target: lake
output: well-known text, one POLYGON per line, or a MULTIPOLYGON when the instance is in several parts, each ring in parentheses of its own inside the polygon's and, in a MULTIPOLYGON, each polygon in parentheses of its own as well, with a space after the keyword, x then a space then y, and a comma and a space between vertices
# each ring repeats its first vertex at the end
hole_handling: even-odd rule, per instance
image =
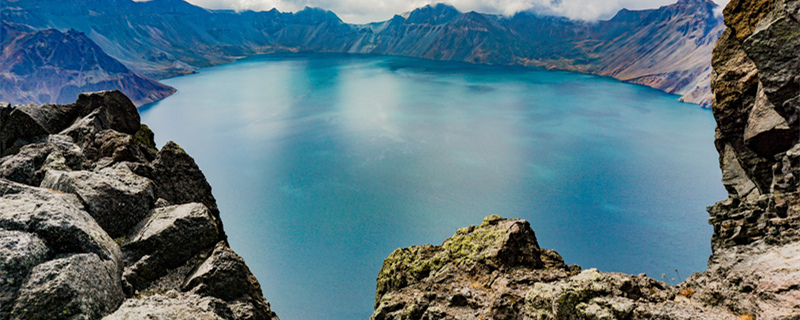
POLYGON ((394 57, 298 54, 254 57, 163 82, 179 89, 177 95, 141 108, 142 121, 153 128, 159 146, 172 139, 194 157, 212 185, 232 248, 244 257, 263 287, 264 294, 282 320, 331 319, 367 319, 372 312, 376 277, 385 257, 397 248, 429 243, 440 244, 459 228, 479 223, 490 214, 529 220, 542 247, 557 250, 569 264, 654 277, 683 278, 706 268, 712 231, 704 207, 726 198, 713 141, 715 124, 711 112, 653 89, 596 76, 518 67, 485 66, 394 57))

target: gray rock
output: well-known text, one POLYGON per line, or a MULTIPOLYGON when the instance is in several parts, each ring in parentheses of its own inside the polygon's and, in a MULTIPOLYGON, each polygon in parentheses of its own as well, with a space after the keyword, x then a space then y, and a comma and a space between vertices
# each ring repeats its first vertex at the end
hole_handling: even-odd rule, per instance
POLYGON ((17 295, 17 291, 27 277, 30 270, 37 265, 45 261, 49 254, 49 250, 43 241, 39 238, 32 234, 18 231, 7 231, 0 229, 0 319, 7 319, 13 307, 17 295))
POLYGON ((27 281, 21 286, 13 311, 12 319, 96 319, 115 311, 124 299, 119 273, 112 269, 108 269, 102 260, 95 254, 88 253, 74 255, 64 258, 49 261, 41 264, 32 269, 27 281))
POLYGON ((119 247, 111 238, 84 209, 78 198, 74 195, 60 193, 46 189, 30 187, 0 178, 0 228, 8 230, 21 231, 35 234, 47 243, 53 254, 94 253, 104 261, 108 261, 117 266, 118 270, 122 271, 121 254, 119 247))
POLYGON ((46 104, 39 106, 32 104, 15 106, 17 109, 27 114, 39 124, 50 134, 59 132, 70 125, 74 121, 75 117, 69 115, 69 109, 62 106, 50 104, 46 104))
POLYGON ((87 210, 102 228, 114 238, 126 235, 129 231, 147 215, 155 200, 153 182, 146 178, 134 174, 124 165, 111 168, 104 168, 98 172, 80 171, 67 172, 52 170, 48 171, 41 184, 42 187, 69 193, 74 193, 85 203, 87 210))
POLYGON ((6 108, 4 112, 8 112, 0 128, 0 156, 4 156, 15 153, 23 146, 33 141, 38 137, 46 135, 50 133, 30 115, 17 108, 6 108))
POLYGON ((197 203, 154 209, 127 236, 122 246, 125 256, 126 264, 130 266, 125 273, 126 280, 135 288, 139 288, 147 282, 165 274, 167 269, 177 267, 184 263, 192 256, 202 251, 211 249, 219 240, 219 232, 208 209, 204 205, 197 203))
POLYGON ((211 212, 215 222, 222 228, 222 223, 219 217, 219 211, 214 197, 211 192, 211 187, 192 157, 187 154, 182 148, 175 143, 170 141, 161 148, 152 164, 154 169, 152 178, 156 183, 156 193, 158 197, 164 199, 173 204, 182 204, 196 202, 204 204, 211 212))
POLYGON ((131 161, 134 162, 147 162, 148 157, 154 158, 148 147, 135 142, 132 135, 120 132, 109 128, 111 124, 101 117, 102 110, 97 109, 60 133, 74 139, 81 148, 86 157, 94 161, 107 157, 112 158, 113 162, 131 161))
POLYGON ((524 312, 523 304, 525 295, 533 284, 539 282, 550 282, 566 278, 579 272, 579 266, 568 267, 555 251, 540 248, 528 221, 516 219, 505 219, 493 214, 485 219, 481 225, 462 228, 440 246, 425 245, 395 250, 385 261, 378 275, 375 308, 372 319, 445 319, 463 319, 476 318, 476 313, 491 319, 522 319, 524 312), (475 290, 465 290, 460 288, 475 288, 475 290))
POLYGON ((47 170, 60 170, 64 171, 79 170, 88 165, 79 147, 71 142, 70 138, 66 136, 62 136, 50 135, 45 142, 26 145, 20 149, 18 153, 0 159, 0 177, 32 186, 39 186, 47 170))
POLYGON ((191 291, 203 295, 210 295, 228 301, 235 300, 243 295, 260 292, 260 287, 242 258, 223 243, 219 242, 215 247, 211 255, 188 276, 182 286, 182 290, 187 291, 191 291))
POLYGON ((743 42, 744 49, 758 68, 759 81, 763 84, 763 90, 767 97, 774 105, 779 114, 788 120, 790 125, 796 124, 797 120, 795 108, 799 105, 787 105, 787 102, 794 100, 800 95, 798 88, 800 80, 797 76, 800 69, 800 56, 796 53, 800 51, 800 23, 792 17, 785 3, 794 3, 796 1, 776 1, 772 11, 763 19, 759 22, 753 34, 743 42))
POLYGON ((134 139, 132 135, 122 133, 112 130, 103 130, 96 135, 94 145, 98 150, 99 157, 110 157, 115 162, 123 162, 123 161, 144 163, 147 162, 145 155, 142 151, 145 147, 140 147, 139 143, 134 143, 134 139))
POLYGON ((760 194, 754 182, 749 178, 736 157, 736 154, 733 148, 730 144, 725 144, 725 146, 721 152, 720 163, 723 173, 722 182, 730 194, 736 195, 740 198, 758 197, 760 194))
POLYGON ((73 104, 67 106, 74 109, 79 117, 85 117, 92 113, 96 115, 98 121, 103 124, 101 129, 112 129, 123 133, 134 134, 139 130, 140 122, 140 116, 135 106, 127 96, 116 89, 111 91, 106 91, 80 94, 77 101, 73 104))
POLYGON ((223 242, 219 242, 209 257, 188 275, 182 286, 181 290, 205 296, 212 296, 230 302, 230 306, 237 319, 272 319, 277 317, 270 309, 270 305, 263 296, 260 285, 241 257, 232 250, 223 242))
POLYGON ((228 306, 233 313, 234 319, 241 320, 279 320, 279 317, 271 309, 270 304, 266 302, 263 297, 257 298, 248 295, 236 300, 228 302, 228 306))
POLYGON ((260 286, 241 258, 225 246, 222 226, 210 186, 192 158, 174 143, 156 151, 152 132, 140 125, 137 111, 120 92, 103 92, 83 95, 71 105, 19 106, 15 108, 0 102, 0 152, 8 155, 0 159, 0 319, 98 319, 113 312, 109 319, 163 318, 170 319, 278 319, 262 295, 260 286), (193 293, 167 292, 183 287, 193 293), (157 195, 159 208, 151 211, 157 195), (126 294, 130 297, 119 310, 126 294), (124 243, 124 256, 118 243, 124 243))
POLYGON ((194 294, 178 293, 173 290, 164 294, 159 294, 134 298, 126 300, 116 312, 103 318, 105 320, 151 319, 192 320, 222 320, 241 319, 234 316, 231 310, 225 302, 213 297, 202 297, 194 294))
POLYGON ((675 297, 677 290, 666 286, 654 280, 644 277, 633 276, 616 273, 601 273, 594 269, 588 269, 571 278, 550 284, 538 283, 527 293, 525 300, 525 313, 532 319, 630 319, 633 311, 638 305, 645 305, 649 307, 649 303, 662 303, 675 297))
POLYGON ((777 112, 774 105, 769 101, 762 87, 760 85, 755 104, 750 114, 747 125, 744 132, 744 139, 747 146, 761 156, 771 158, 776 154, 787 150, 793 146, 798 137, 797 128, 793 129, 790 127, 786 119, 777 112))
POLYGON ((99 118, 100 110, 95 110, 95 111, 84 117, 77 120, 70 126, 59 132, 59 134, 71 137, 82 149, 89 149, 84 151, 90 159, 96 160, 99 157, 95 155, 97 149, 93 146, 95 135, 106 128, 108 124, 103 122, 101 118, 99 118))

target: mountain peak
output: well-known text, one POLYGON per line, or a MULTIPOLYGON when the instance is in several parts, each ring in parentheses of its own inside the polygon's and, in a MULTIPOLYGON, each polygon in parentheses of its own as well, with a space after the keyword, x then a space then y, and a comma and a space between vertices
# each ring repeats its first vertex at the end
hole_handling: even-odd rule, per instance
POLYGON ((416 9, 409 14, 407 21, 408 23, 423 24, 443 24, 453 20, 455 18, 462 14, 461 12, 451 5, 443 3, 438 3, 433 5, 429 5, 416 9))
POLYGON ((295 16, 304 21, 312 22, 317 21, 326 21, 330 22, 343 23, 341 19, 333 12, 329 10, 324 9, 317 7, 313 7, 307 6, 301 10, 295 13, 295 16))

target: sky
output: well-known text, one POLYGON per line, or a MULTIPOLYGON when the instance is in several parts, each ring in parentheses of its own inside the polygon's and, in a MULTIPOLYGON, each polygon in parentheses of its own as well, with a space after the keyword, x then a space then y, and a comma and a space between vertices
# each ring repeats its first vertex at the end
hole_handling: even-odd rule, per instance
MULTIPOLYGON (((187 0, 188 2, 210 9, 227 9, 265 11, 274 8, 286 12, 295 12, 307 6, 316 7, 332 10, 344 21, 350 23, 364 23, 388 20, 395 14, 401 14, 429 4, 443 2, 451 4, 463 12, 474 11, 484 13, 493 13, 511 15, 517 12, 532 9, 570 18, 591 21, 601 19, 608 19, 621 9, 626 8, 631 10, 656 8, 676 2, 678 0, 187 0)), ((730 0, 714 0, 723 7, 730 0)))

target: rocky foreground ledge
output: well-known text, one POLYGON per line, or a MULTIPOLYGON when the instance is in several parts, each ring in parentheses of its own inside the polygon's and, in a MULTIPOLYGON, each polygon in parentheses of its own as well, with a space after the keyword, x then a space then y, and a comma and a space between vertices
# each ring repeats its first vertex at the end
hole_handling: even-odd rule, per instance
POLYGON ((81 94, 75 103, 67 105, 11 105, 0 103, 0 261, 0 319, 278 319, 262 295, 259 284, 241 257, 229 248, 211 188, 192 158, 172 141, 157 151, 151 130, 140 124, 139 114, 130 100, 118 91, 81 94))
POLYGON ((761 242, 756 244, 717 251, 710 262, 711 268, 706 272, 695 274, 679 285, 671 286, 646 276, 599 272, 595 269, 582 270, 578 265, 566 265, 557 252, 538 247, 534 232, 526 220, 505 219, 495 215, 485 218, 481 225, 462 228, 440 246, 425 245, 395 250, 385 261, 377 279, 377 291, 374 312, 370 320, 461 319, 527 319, 545 320, 568 319, 732 319, 798 319, 800 315, 800 242, 777 246, 761 242))
POLYGON ((708 208, 714 230, 708 270, 693 275, 678 286, 672 287, 643 275, 634 276, 616 273, 604 273, 566 265, 555 251, 539 248, 532 229, 526 221, 488 217, 481 225, 462 229, 440 246, 427 246, 398 249, 386 259, 378 279, 375 309, 371 319, 738 319, 798 320, 800 316, 800 55, 800 0, 731 0, 724 12, 727 28, 716 44, 713 56, 714 115, 717 121, 716 146, 719 152, 723 181, 730 197, 708 208))

